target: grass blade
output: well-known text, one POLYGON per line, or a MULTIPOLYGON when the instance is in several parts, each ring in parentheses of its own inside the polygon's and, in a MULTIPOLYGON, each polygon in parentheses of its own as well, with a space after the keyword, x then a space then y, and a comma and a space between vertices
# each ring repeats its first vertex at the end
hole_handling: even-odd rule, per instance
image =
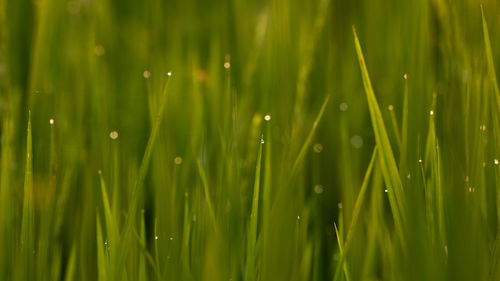
POLYGON ((258 212, 259 206, 260 179, 261 173, 262 145, 262 141, 259 146, 259 150, 257 158, 255 173, 254 189, 252 202, 252 206, 249 224, 247 234, 247 248, 245 278, 246 281, 254 280, 256 279, 255 268, 255 253, 257 233, 258 212))
POLYGON ((375 135, 377 145, 380 151, 379 156, 380 165, 386 186, 387 186, 389 200, 396 228, 402 243, 404 245, 404 224, 405 205, 405 195, 394 156, 378 103, 373 90, 363 54, 354 26, 353 31, 356 50, 360 66, 364 87, 369 108, 370 115, 375 135))

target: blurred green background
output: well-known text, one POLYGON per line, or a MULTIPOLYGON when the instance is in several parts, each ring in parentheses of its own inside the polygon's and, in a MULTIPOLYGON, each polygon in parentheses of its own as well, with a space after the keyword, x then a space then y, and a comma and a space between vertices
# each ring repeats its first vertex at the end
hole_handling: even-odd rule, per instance
POLYGON ((143 0, 0 0, 0 92, 1 146, 0 219, 0 280, 500 280, 500 170, 495 160, 500 158, 499 109, 492 76, 487 67, 480 3, 488 25, 494 64, 500 72, 500 2, 493 0, 326 0, 304 1, 276 0, 143 0), (407 232, 403 236, 395 230, 381 164, 377 160, 367 178, 367 192, 356 216, 354 207, 376 142, 370 118, 351 28, 355 25, 394 154, 405 193, 407 232), (355 219, 349 250, 343 255, 340 248, 355 219), (147 144, 153 138, 151 159, 144 157, 147 144), (32 140, 26 132, 30 110, 32 140), (162 112, 164 85, 168 96, 162 112), (408 112, 404 114, 405 92, 408 112), (27 156, 32 142, 32 158, 27 156), (157 126, 159 135, 151 137, 157 126))

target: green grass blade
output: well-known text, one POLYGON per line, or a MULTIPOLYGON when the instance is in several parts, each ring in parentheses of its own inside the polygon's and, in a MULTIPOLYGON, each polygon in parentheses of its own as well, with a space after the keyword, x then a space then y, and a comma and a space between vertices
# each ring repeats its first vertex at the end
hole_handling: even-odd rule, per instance
POLYGON ((358 195, 354 206, 350 224, 347 233, 345 241, 343 245, 339 245, 339 249, 341 249, 340 257, 336 268, 334 280, 338 280, 341 266, 345 263, 345 256, 349 249, 351 244, 352 236, 356 228, 363 204, 369 181, 375 162, 377 158, 377 147, 375 147, 369 164, 364 176, 361 188, 358 195))
POLYGON ((198 171, 203 184, 204 192, 208 207, 210 216, 213 223, 214 230, 217 231, 217 223, 215 213, 210 195, 210 192, 207 177, 205 172, 199 160, 197 162, 198 171))
POLYGON ((293 178, 297 171, 300 165, 304 159, 310 146, 316 130, 319 123, 323 115, 329 100, 330 96, 328 95, 325 99, 317 116, 316 117, 312 127, 304 143, 301 148, 297 157, 293 164, 292 169, 290 173, 290 178, 293 178))
POLYGON ((485 17, 483 7, 481 6, 482 19, 483 33, 487 63, 488 67, 488 72, 490 80, 493 85, 497 103, 497 105, 500 111, 500 92, 498 83, 496 75, 494 63, 491 46, 490 38, 486 20, 485 17))
POLYGON ((389 200, 396 228, 403 245, 405 244, 404 228, 405 208, 405 196, 401 180, 386 129, 383 120, 372 86, 358 37, 353 25, 353 30, 355 45, 360 67, 372 124, 375 135, 377 145, 380 151, 379 156, 380 165, 386 186, 387 186, 389 200))
POLYGON ((255 171, 254 189, 252 201, 252 205, 250 218, 248 226, 247 237, 246 267, 245 268, 245 280, 247 281, 256 280, 255 267, 256 244, 257 234, 258 213, 259 205, 260 179, 261 175, 262 149, 263 145, 261 141, 259 147, 259 151, 258 153, 255 171))

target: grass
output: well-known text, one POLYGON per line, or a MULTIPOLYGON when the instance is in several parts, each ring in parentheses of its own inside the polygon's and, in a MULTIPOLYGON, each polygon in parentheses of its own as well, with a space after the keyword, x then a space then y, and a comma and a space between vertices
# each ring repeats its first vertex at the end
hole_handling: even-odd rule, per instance
POLYGON ((283 0, 170 1, 0 0, 0 280, 293 280, 500 280, 500 95, 497 73, 500 62, 500 30, 495 17, 500 11, 499 1, 456 0, 390 1, 372 0, 325 0, 296 2, 283 0))

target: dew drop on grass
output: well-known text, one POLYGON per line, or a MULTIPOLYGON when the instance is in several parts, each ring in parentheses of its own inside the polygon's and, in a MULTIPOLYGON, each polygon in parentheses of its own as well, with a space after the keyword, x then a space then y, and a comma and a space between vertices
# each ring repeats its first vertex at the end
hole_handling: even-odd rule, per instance
POLYGON ((481 126, 479 127, 481 131, 486 131, 486 125, 485 124, 481 124, 483 125, 479 125, 481 126))
POLYGON ((110 138, 114 140, 118 138, 118 132, 116 131, 111 131, 109 137, 110 135, 110 138))
POLYGON ((178 156, 174 158, 174 163, 177 165, 181 165, 183 161, 184 160, 180 157, 178 156))
POLYGON ((320 194, 323 193, 324 189, 325 188, 321 185, 315 185, 314 187, 314 191, 316 194, 320 194))
POLYGON ((101 45, 99 44, 94 47, 94 54, 97 56, 101 56, 105 54, 105 48, 101 45))
POLYGON ((406 81, 408 77, 406 73, 403 75, 403 77, 406 81))
POLYGON ((494 164, 497 165, 499 164, 499 160, 498 159, 494 159, 494 164))
POLYGON ((266 143, 265 142, 263 138, 261 138, 261 142, 260 140, 261 144, 262 144, 266 143))
POLYGON ((395 110, 394 109, 394 107, 392 104, 388 106, 388 110, 391 111, 395 110))
POLYGON ((363 140, 361 136, 357 135, 355 135, 350 138, 350 142, 353 146, 353 147, 357 149, 361 148, 363 144, 363 140))
POLYGON ((422 159, 419 159, 418 162, 421 163, 422 163, 422 159))
POLYGON ((224 68, 227 69, 229 69, 231 65, 230 66, 230 62, 225 62, 224 64, 224 68))
POLYGON ((151 75, 151 72, 148 70, 144 70, 143 75, 143 76, 145 79, 149 79, 151 75))
POLYGON ((297 218, 297 220, 300 220, 300 215, 298 215, 297 218))
POLYGON ((264 120, 266 121, 270 121, 271 119, 271 117, 268 113, 266 116, 265 114, 264 120))
POLYGON ((339 107, 340 110, 345 112, 348 108, 348 107, 347 103, 344 102, 340 104, 339 107))
POLYGON ((408 172, 407 178, 410 179, 411 178, 411 174, 409 173, 408 172))
POLYGON ((52 117, 49 121, 50 125, 54 125, 55 121, 52 117))
POLYGON ((434 115, 434 111, 432 110, 430 110, 429 114, 432 115, 434 115))
POLYGON ((170 237, 169 240, 172 241, 175 239, 172 237, 170 237))
POLYGON ((167 74, 168 76, 172 76, 172 72, 168 72, 167 74))
POLYGON ((323 149, 323 148, 322 144, 318 143, 317 143, 313 145, 313 151, 317 153, 320 153, 323 149))
POLYGON ((339 202, 338 204, 338 208, 341 209, 343 208, 343 206, 342 202, 339 202))
POLYGON ((158 236, 156 234, 155 239, 156 240, 158 240, 158 236))
POLYGON ((384 192, 387 193, 388 193, 388 189, 385 189, 384 192))

